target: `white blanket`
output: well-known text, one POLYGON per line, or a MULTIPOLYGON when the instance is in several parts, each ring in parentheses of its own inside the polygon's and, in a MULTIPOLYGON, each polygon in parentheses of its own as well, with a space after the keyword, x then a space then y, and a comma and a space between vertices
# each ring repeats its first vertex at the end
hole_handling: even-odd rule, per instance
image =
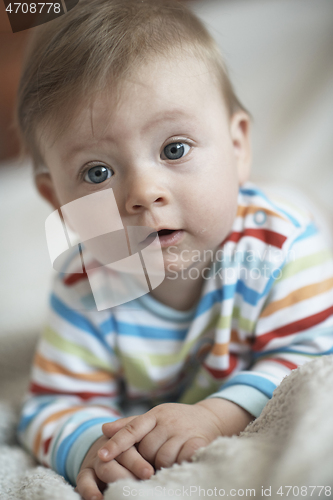
MULTIPOLYGON (((195 3, 195 9, 205 21, 220 44, 229 66, 233 82, 241 99, 254 116, 253 136, 254 150, 253 181, 268 180, 299 187, 328 212, 328 235, 332 238, 333 209, 332 128, 333 105, 332 24, 333 2, 329 0, 259 0, 231 2, 202 0, 195 3)), ((194 463, 177 466, 158 472, 154 478, 144 483, 115 483, 105 493, 106 500, 142 496, 144 488, 150 498, 219 498, 219 490, 225 489, 225 496, 249 497, 245 490, 255 488, 255 497, 270 496, 282 500, 293 498, 325 499, 330 491, 319 486, 333 486, 333 365, 331 356, 315 361, 292 373, 278 389, 262 414, 241 437, 220 439, 198 452, 194 463), (313 487, 297 491, 287 488, 294 485, 313 487), (131 486, 133 494, 127 496, 128 490, 123 486, 131 486), (260 494, 263 486, 266 494, 260 494)), ((44 234, 44 223, 51 210, 37 195, 32 180, 30 169, 13 164, 0 167, 0 232, 1 236, 0 265, 0 500, 79 500, 79 495, 54 472, 36 465, 35 461, 15 444, 14 429, 18 413, 18 403, 26 388, 35 342, 44 320, 52 272, 44 234)))
MULTIPOLYGON (((325 356, 304 365, 285 378, 259 417, 239 436, 219 438, 205 448, 198 450, 192 463, 184 463, 159 471, 148 481, 121 480, 108 486, 104 494, 105 500, 118 500, 124 498, 188 498, 197 499, 205 497, 269 497, 275 499, 294 498, 323 499, 332 497, 333 481, 333 356, 325 356)), ((0 406, 0 500, 79 500, 79 496, 65 480, 54 472, 39 465, 15 442, 15 428, 18 410, 3 401, 0 406)))

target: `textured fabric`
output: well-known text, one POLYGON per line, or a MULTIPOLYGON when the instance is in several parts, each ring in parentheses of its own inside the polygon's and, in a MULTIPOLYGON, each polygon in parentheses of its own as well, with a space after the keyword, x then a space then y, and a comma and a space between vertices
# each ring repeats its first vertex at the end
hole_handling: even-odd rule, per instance
POLYGON ((87 277, 78 273, 79 255, 73 254, 65 274, 56 278, 51 296, 49 317, 35 355, 29 391, 25 399, 18 431, 19 441, 43 463, 58 472, 75 485, 75 476, 88 449, 99 436, 96 426, 119 417, 119 402, 148 400, 152 405, 164 401, 177 401, 191 404, 207 397, 225 397, 258 416, 284 377, 294 369, 315 357, 333 352, 333 259, 310 215, 282 202, 273 202, 253 184, 247 183, 239 191, 238 210, 231 232, 221 244, 215 260, 206 272, 201 297, 196 307, 186 312, 177 311, 159 303, 149 295, 104 311, 84 310, 83 305, 91 303, 92 296, 87 277), (74 444, 78 454, 70 452, 74 444))
MULTIPOLYGON (((197 451, 191 461, 160 470, 148 481, 121 480, 109 485, 104 494, 104 500, 118 500, 124 497, 131 498, 165 499, 188 498, 199 500, 209 497, 264 498, 263 489, 270 500, 280 500, 287 497, 305 499, 332 498, 333 478, 333 455, 332 451, 333 435, 332 417, 333 411, 333 398, 329 396, 333 386, 333 355, 319 357, 295 370, 282 381, 258 418, 239 436, 218 438, 208 446, 197 451), (256 493, 248 491, 254 488, 256 493), (214 487, 218 493, 214 494, 214 487)), ((37 465, 32 457, 14 442, 13 436, 18 415, 5 401, 0 401, 0 500, 78 500, 78 495, 69 484, 53 471, 37 465)), ((27 372, 19 365, 18 370, 24 378, 27 372)), ((3 353, 0 349, 0 362, 3 358, 3 353)))

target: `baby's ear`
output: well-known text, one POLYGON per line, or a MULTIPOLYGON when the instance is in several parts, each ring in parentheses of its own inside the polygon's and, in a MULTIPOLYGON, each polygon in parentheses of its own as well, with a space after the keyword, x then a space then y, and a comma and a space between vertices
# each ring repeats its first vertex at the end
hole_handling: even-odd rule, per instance
POLYGON ((250 133, 250 116, 244 111, 240 110, 240 111, 235 112, 231 118, 230 131, 233 144, 237 167, 239 184, 240 186, 249 179, 252 157, 250 133))
POLYGON ((42 197, 52 205, 56 210, 60 208, 60 204, 56 194, 53 182, 51 177, 49 173, 41 173, 36 175, 35 179, 35 183, 38 191, 42 197))

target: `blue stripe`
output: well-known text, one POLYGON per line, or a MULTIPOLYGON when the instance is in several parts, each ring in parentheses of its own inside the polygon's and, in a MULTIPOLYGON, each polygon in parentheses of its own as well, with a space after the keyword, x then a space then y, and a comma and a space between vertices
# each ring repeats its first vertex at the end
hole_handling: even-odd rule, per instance
MULTIPOLYGON (((181 340, 185 338, 188 328, 176 330, 150 327, 149 325, 139 325, 122 322, 117 321, 110 313, 110 317, 101 324, 100 327, 104 335, 106 335, 112 332, 119 332, 124 335, 132 335, 147 338, 172 339, 181 340)), ((203 296, 196 310, 195 315, 192 321, 199 316, 212 308, 214 304, 233 297, 236 284, 224 285, 223 288, 211 291, 203 296)))
POLYGON ((308 238, 318 233, 318 229, 315 225, 314 223, 310 223, 306 228, 304 232, 299 235, 294 241, 290 248, 297 242, 306 238, 308 238))
MULTIPOLYGON (((188 332, 188 328, 179 329, 177 330, 158 327, 152 327, 148 325, 140 325, 117 321, 114 316, 110 315, 108 319, 102 323, 100 327, 104 335, 114 332, 124 335, 128 335, 146 338, 176 340, 183 340, 188 332)), ((212 308, 214 304, 221 301, 225 295, 228 295, 231 299, 233 296, 235 285, 230 285, 208 293, 201 299, 195 314, 195 318, 212 308)))
POLYGON ((100 331, 95 328, 93 324, 89 322, 86 318, 79 313, 65 305, 53 292, 50 297, 50 303, 51 307, 55 312, 69 323, 87 333, 91 334, 94 338, 98 339, 109 352, 113 350, 111 347, 106 341, 100 331))
POLYGON ((244 301, 253 306, 257 305, 257 304, 261 298, 267 295, 275 280, 273 276, 270 276, 265 286, 264 290, 260 293, 246 286, 244 282, 241 280, 238 281, 236 291, 238 293, 243 297, 244 301))
POLYGON ((240 188, 240 192, 243 194, 250 196, 258 196, 258 195, 262 196, 262 192, 258 189, 252 188, 240 188))
MULTIPOLYGON (((268 294, 275 281, 274 277, 270 276, 265 286, 264 290, 260 293, 246 286, 242 280, 238 280, 236 283, 225 285, 221 288, 207 293, 201 300, 195 313, 194 319, 210 310, 216 303, 220 303, 226 300, 234 298, 235 292, 242 295, 244 301, 252 306, 256 305, 262 298, 268 294)), ((108 334, 112 332, 117 332, 121 335, 126 335, 144 338, 172 340, 184 340, 188 332, 188 328, 176 330, 158 327, 154 327, 147 325, 140 325, 117 321, 114 316, 110 315, 108 319, 102 323, 100 327, 104 335, 108 334)), ((283 262, 280 267, 283 267, 283 262)))
MULTIPOLYGON (((25 409, 23 408, 22 418, 21 419, 18 426, 17 431, 20 433, 24 432, 27 427, 29 424, 37 414, 52 402, 54 402, 57 398, 58 397, 50 396, 46 396, 46 402, 44 397, 43 396, 44 402, 35 407, 35 409, 33 413, 26 416, 24 416, 24 413, 25 409)), ((29 400, 29 404, 31 404, 31 400, 29 400)))
MULTIPOLYGON (((329 355, 333 354, 333 345, 331 348, 326 351, 320 354, 323 355, 329 355)), ((320 355, 319 353, 317 356, 320 355)))
POLYGON ((68 436, 63 440, 58 449, 56 459, 56 469, 58 473, 65 477, 68 482, 71 480, 67 477, 66 470, 66 463, 67 457, 71 447, 74 443, 85 430, 92 426, 100 423, 101 425, 105 423, 110 422, 118 419, 110 415, 109 417, 100 417, 89 420, 85 422, 80 425, 68 436))
POLYGON ((294 218, 291 214, 273 203, 265 194, 264 192, 258 189, 253 188, 243 189, 241 187, 240 192, 243 194, 251 196, 259 196, 261 197, 267 202, 276 210, 281 213, 285 215, 296 227, 300 227, 301 225, 298 220, 294 218))
POLYGON ((171 340, 184 340, 188 331, 188 328, 178 329, 171 329, 146 325, 142 325, 135 323, 128 323, 125 321, 118 321, 111 313, 109 318, 102 323, 100 327, 104 335, 114 332, 120 335, 126 336, 127 335, 142 338, 164 340, 162 339, 171 340))
POLYGON ((232 290, 236 285, 226 285, 220 289, 214 290, 204 295, 198 305, 197 309, 195 313, 195 319, 209 310, 217 303, 228 298, 232 298, 232 290))
POLYGON ((110 313, 109 317, 105 321, 101 323, 100 328, 103 335, 107 335, 114 332, 117 333, 117 327, 116 322, 114 316, 110 313))
POLYGON ((283 347, 279 349, 269 351, 265 351, 264 353, 254 355, 255 361, 260 361, 261 357, 264 361, 267 356, 283 353, 296 354, 298 354, 303 356, 307 356, 310 358, 333 354, 333 345, 331 348, 326 351, 314 353, 311 353, 294 349, 291 347, 283 347))
POLYGON ((221 386, 219 390, 221 391, 225 388, 230 387, 234 385, 245 385, 253 387, 259 390, 265 395, 271 399, 273 392, 277 386, 273 382, 255 374, 247 372, 243 372, 238 374, 233 377, 227 382, 221 386))
MULTIPOLYGON (((306 346, 305 342, 310 341, 317 338, 321 336, 332 336, 332 344, 333 342, 333 326, 320 328, 320 327, 316 326, 310 330, 309 330, 304 333, 300 332, 298 334, 294 344, 290 344, 286 347, 281 347, 276 349, 259 352, 253 352, 253 358, 257 361, 262 357, 266 357, 271 354, 273 355, 279 353, 292 353, 302 354, 302 355, 306 354, 310 356, 319 356, 324 354, 322 353, 305 353, 307 352, 297 350, 297 347, 302 343, 306 346)), ((331 350, 331 349, 325 353, 328 354, 331 350)))
POLYGON ((139 325, 122 322, 118 322, 118 335, 126 335, 140 337, 142 338, 175 340, 184 340, 189 329, 184 329, 174 330, 158 327, 154 327, 147 325, 139 325))
POLYGON ((117 322, 117 329, 115 330, 108 328, 108 322, 104 322, 104 330, 107 334, 107 332, 115 331, 117 335, 138 337, 139 338, 161 340, 172 340, 183 341, 188 333, 188 329, 179 329, 174 330, 158 327, 154 327, 147 325, 141 325, 133 324, 122 322, 117 322))

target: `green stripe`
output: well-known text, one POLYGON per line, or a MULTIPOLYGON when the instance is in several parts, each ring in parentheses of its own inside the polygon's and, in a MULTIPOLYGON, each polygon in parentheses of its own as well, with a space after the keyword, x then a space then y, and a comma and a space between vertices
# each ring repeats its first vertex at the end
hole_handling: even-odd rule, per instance
MULTIPOLYGON (((140 355, 146 359, 146 363, 142 365, 145 372, 145 364, 156 367, 164 367, 176 364, 180 362, 185 359, 188 353, 192 347, 201 337, 199 337, 182 345, 181 349, 177 350, 177 352, 168 354, 164 354, 146 353, 140 355)), ((132 355, 124 355, 122 352, 122 358, 127 364, 128 360, 132 360, 129 362, 133 363, 137 354, 135 351, 132 355)))
POLYGON ((145 363, 145 357, 141 356, 140 358, 133 356, 134 357, 121 355, 121 360, 122 366, 124 370, 124 377, 126 380, 128 385, 132 385, 134 388, 148 390, 156 389, 156 381, 151 380, 151 379, 147 372, 146 368, 147 360, 145 363))
MULTIPOLYGON (((182 344, 181 348, 177 350, 177 352, 168 354, 146 353, 145 357, 147 361, 151 366, 158 367, 164 367, 176 364, 184 360, 187 356, 189 352, 196 343, 210 330, 216 327, 219 319, 219 315, 214 315, 214 316, 205 327, 201 333, 194 339, 186 342, 182 344)), ((137 356, 136 352, 133 356, 137 356)), ((129 356, 131 360, 132 356, 129 356)))
POLYGON ((298 259, 287 264, 283 267, 281 277, 277 278, 275 284, 280 281, 294 275, 299 272, 316 266, 332 259, 332 252, 327 249, 308 256, 302 257, 298 259))
POLYGON ((235 306, 233 309, 232 317, 234 320, 238 320, 238 324, 237 325, 239 329, 242 329, 250 333, 254 331, 256 323, 256 321, 253 321, 247 318, 242 317, 240 314, 240 308, 235 306))
MULTIPOLYGON (((201 333, 193 340, 182 344, 181 348, 174 353, 163 354, 151 353, 145 353, 146 362, 151 366, 156 367, 164 367, 176 364, 185 359, 193 347, 209 330, 217 328, 231 328, 231 323, 233 319, 238 320, 238 327, 250 333, 254 331, 256 322, 240 316, 240 310, 238 307, 234 307, 232 315, 226 316, 219 316, 218 314, 214 315, 201 333)), ((126 357, 131 360, 137 356, 136 352, 132 356, 131 354, 125 355, 122 352, 122 357, 125 361, 126 357)), ((146 372, 144 363, 143 366, 144 372, 146 372)))
POLYGON ((206 398, 210 395, 216 392, 220 389, 222 384, 221 380, 217 380, 213 378, 211 374, 208 372, 201 366, 194 380, 191 385, 182 395, 179 399, 178 403, 189 404, 193 404, 206 398), (202 383, 203 379, 205 380, 204 388, 202 383), (201 382, 199 385, 199 379, 201 382))
POLYGON ((51 345, 59 350, 73 355, 96 367, 101 368, 111 373, 111 368, 110 364, 97 357, 93 354, 87 349, 61 337, 59 334, 48 326, 44 330, 42 337, 44 339, 51 345))
POLYGON ((221 316, 217 317, 216 324, 217 328, 222 329, 231 327, 232 315, 228 315, 230 316, 221 316))
MULTIPOLYGON (((250 333, 252 333, 255 327, 256 322, 240 316, 240 311, 238 307, 233 308, 233 315, 225 316, 214 315, 214 316, 205 327, 203 331, 194 339, 185 343, 174 353, 163 354, 151 353, 146 353, 144 354, 146 361, 150 366, 157 367, 164 367, 177 364, 185 359, 195 344, 201 339, 202 339, 209 330, 217 328, 226 328, 231 327, 232 318, 238 320, 238 327, 250 333)), ((132 354, 124 355, 122 352, 122 357, 128 365, 130 360, 131 360, 137 356, 136 352, 132 354)), ((143 364, 143 369, 146 374, 145 364, 143 364)))

